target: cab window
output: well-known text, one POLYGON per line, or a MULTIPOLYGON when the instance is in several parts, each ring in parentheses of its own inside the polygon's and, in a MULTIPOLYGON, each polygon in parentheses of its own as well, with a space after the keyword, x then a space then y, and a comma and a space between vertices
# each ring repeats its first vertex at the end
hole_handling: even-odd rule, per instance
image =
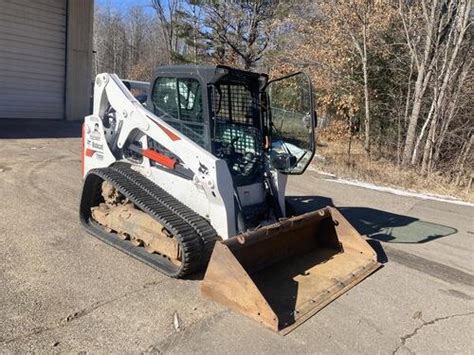
POLYGON ((204 147, 206 145, 202 103, 202 89, 199 81, 191 78, 180 78, 160 77, 155 82, 152 94, 152 100, 154 113, 175 128, 198 144, 204 147))

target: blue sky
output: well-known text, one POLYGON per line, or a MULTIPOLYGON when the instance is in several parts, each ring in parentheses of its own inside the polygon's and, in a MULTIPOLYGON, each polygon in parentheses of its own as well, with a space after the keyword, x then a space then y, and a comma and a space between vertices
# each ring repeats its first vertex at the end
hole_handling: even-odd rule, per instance
POLYGON ((118 10, 125 10, 131 6, 141 6, 148 7, 152 1, 148 0, 96 0, 96 4, 100 6, 109 5, 113 8, 117 9, 118 10))

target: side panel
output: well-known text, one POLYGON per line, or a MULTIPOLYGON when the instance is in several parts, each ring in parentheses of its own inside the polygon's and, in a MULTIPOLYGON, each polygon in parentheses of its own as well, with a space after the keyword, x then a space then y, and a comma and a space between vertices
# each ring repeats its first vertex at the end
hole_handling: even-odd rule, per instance
POLYGON ((204 190, 195 185, 194 181, 179 177, 161 169, 151 167, 151 178, 153 182, 175 197, 181 202, 203 217, 209 216, 209 205, 207 197, 204 190))
POLYGON ((234 210, 226 207, 224 200, 231 201, 233 206, 232 180, 226 180, 226 170, 220 171, 217 169, 227 169, 227 165, 222 165, 220 159, 216 165, 215 179, 211 179, 218 183, 214 186, 204 186, 201 182, 203 177, 190 180, 184 179, 163 170, 151 167, 148 170, 145 166, 148 165, 145 158, 142 167, 144 167, 145 175, 149 174, 153 181, 184 204, 203 217, 209 220, 211 224, 223 240, 228 239, 236 234, 234 210))
POLYGON ((106 141, 103 128, 102 121, 99 117, 92 115, 85 117, 82 133, 83 135, 82 164, 83 168, 82 175, 85 176, 90 169, 107 167, 113 164, 116 160, 109 148, 106 141))
POLYGON ((231 175, 226 162, 220 159, 216 159, 214 167, 213 167, 211 184, 208 186, 212 188, 211 192, 207 189, 206 194, 209 200, 209 216, 212 225, 224 240, 236 235, 236 221, 234 209, 234 205, 233 184, 231 175), (216 181, 214 184, 212 180, 216 181))

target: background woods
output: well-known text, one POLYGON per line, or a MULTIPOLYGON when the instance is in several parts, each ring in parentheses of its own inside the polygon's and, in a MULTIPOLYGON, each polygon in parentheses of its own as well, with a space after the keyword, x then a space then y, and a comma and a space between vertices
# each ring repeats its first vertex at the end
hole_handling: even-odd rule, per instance
POLYGON ((268 72, 275 77, 298 69, 310 73, 317 92, 318 114, 325 126, 320 134, 321 163, 325 169, 355 177, 360 177, 416 187, 471 196, 469 185, 472 181, 474 161, 473 146, 474 125, 473 108, 474 87, 473 74, 473 0, 314 0, 292 1, 263 0, 245 1, 151 0, 148 7, 131 7, 122 11, 105 6, 97 6, 95 20, 95 72, 114 72, 123 77, 140 80, 149 80, 155 66, 174 63, 215 63, 268 72))

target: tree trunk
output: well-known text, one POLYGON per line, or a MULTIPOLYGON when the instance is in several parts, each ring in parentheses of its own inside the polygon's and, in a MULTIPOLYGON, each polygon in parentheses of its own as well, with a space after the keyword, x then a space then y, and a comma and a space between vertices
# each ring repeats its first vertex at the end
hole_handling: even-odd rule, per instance
POLYGON ((353 133, 352 124, 352 120, 350 116, 348 115, 346 115, 348 122, 349 139, 348 146, 348 152, 347 150, 348 157, 348 161, 350 164, 351 160, 351 153, 352 139, 353 133))
POLYGON ((363 67, 364 87, 365 111, 365 138, 364 147, 367 153, 370 155, 370 147, 371 143, 370 130, 370 118, 369 95, 369 91, 367 57, 367 27, 364 23, 363 28, 363 52, 362 63, 363 67))
POLYGON ((431 121, 430 128, 427 139, 426 140, 423 155, 421 170, 421 175, 425 175, 429 173, 431 165, 432 165, 431 161, 432 155, 432 149, 434 142, 436 134, 436 130, 437 116, 435 115, 431 121))
MULTIPOLYGON (((423 139, 425 131, 432 119, 436 105, 436 99, 434 99, 432 102, 428 116, 425 121, 415 144, 411 160, 411 165, 415 165, 418 159, 418 150, 421 143, 423 139)), ((437 97, 436 91, 437 91, 435 88, 435 98, 437 97)), ((428 135, 428 140, 429 138, 429 133, 428 135)))
POLYGON ((418 74, 417 83, 416 81, 414 92, 414 96, 412 110, 409 121, 407 133, 402 161, 402 165, 407 166, 413 154, 416 131, 419 116, 421 107, 422 100, 424 93, 422 89, 422 85, 424 73, 424 68, 421 68, 418 74))
POLYGON ((401 160, 401 119, 400 114, 398 114, 397 129, 397 166, 400 166, 401 160))
POLYGON ((364 86, 365 108, 365 138, 364 147, 366 151, 370 154, 370 143, 371 145, 370 136, 370 115, 369 100, 368 81, 367 64, 365 59, 363 63, 364 77, 364 86))
POLYGON ((406 124, 408 121, 409 110, 410 106, 411 92, 411 88, 413 72, 414 61, 414 57, 412 55, 410 62, 410 69, 408 79, 407 88, 406 101, 405 103, 404 120, 406 124))
POLYGON ((470 153, 472 146, 474 143, 474 135, 471 134, 469 142, 468 142, 465 151, 464 149, 464 153, 462 156, 458 174, 457 175, 455 185, 458 186, 459 186, 462 176, 464 172, 464 165, 470 153))

